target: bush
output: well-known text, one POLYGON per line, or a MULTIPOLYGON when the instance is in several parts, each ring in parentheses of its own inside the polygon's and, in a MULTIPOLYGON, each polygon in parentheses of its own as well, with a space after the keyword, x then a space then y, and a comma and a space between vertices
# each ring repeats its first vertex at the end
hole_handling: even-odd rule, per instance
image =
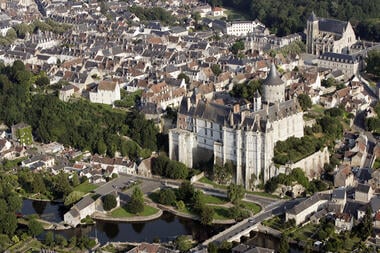
POLYGON ((165 205, 174 205, 176 201, 176 196, 173 190, 168 188, 160 191, 159 196, 159 203, 165 205))
POLYGON ((116 198, 113 194, 109 194, 105 196, 104 196, 102 200, 103 202, 103 207, 105 211, 108 211, 116 207, 117 206, 117 202, 116 198))

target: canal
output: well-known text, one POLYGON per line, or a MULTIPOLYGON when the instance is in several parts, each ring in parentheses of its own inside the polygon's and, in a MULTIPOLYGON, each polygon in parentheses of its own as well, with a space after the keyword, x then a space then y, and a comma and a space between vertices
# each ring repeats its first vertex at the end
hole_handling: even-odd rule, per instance
MULTIPOLYGON (((162 216, 155 220, 144 222, 119 222, 97 221, 95 225, 84 226, 55 232, 61 234, 70 239, 74 235, 78 236, 85 235, 92 237, 97 237, 100 243, 104 244, 108 242, 151 242, 158 240, 165 242, 173 240, 180 235, 191 235, 195 240, 202 241, 212 236, 225 228, 225 225, 220 225, 206 226, 201 224, 197 221, 176 216, 168 212, 164 212, 162 216)), ((38 214, 41 219, 53 222, 61 222, 66 208, 61 204, 57 204, 52 202, 48 202, 25 199, 23 202, 22 213, 24 215, 38 214)))

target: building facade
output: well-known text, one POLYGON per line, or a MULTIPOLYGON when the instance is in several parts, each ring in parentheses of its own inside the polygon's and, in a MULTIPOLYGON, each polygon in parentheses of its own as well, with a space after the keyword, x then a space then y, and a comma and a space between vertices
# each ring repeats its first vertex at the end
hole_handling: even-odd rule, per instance
POLYGON ((248 189, 252 188, 260 179, 266 181, 279 173, 272 161, 274 154, 274 147, 277 141, 283 141, 292 136, 297 137, 303 137, 303 113, 296 99, 285 101, 285 86, 279 77, 273 64, 270 72, 264 83, 264 91, 263 104, 260 99, 255 98, 256 103, 253 107, 258 110, 241 110, 238 105, 232 107, 205 101, 197 93, 183 99, 179 109, 176 128, 169 131, 169 155, 171 159, 178 160, 191 167, 199 163, 213 159, 214 163, 223 164, 231 161, 235 166, 234 179, 235 183, 242 184, 248 189), (275 91, 275 95, 269 93, 275 91))
POLYGON ((316 17, 317 16, 313 12, 307 21, 306 36, 306 45, 307 53, 317 55, 321 55, 326 52, 341 53, 348 53, 351 46, 357 42, 356 37, 353 29, 350 22, 316 17))
POLYGON ((120 100, 121 99, 120 88, 119 84, 115 82, 111 81, 107 81, 103 80, 93 90, 89 92, 89 97, 91 102, 112 105, 116 100, 120 100))

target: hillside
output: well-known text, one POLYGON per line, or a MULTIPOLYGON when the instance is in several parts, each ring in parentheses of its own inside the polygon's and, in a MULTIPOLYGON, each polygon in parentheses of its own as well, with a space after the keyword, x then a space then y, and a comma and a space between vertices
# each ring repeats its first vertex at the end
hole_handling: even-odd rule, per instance
POLYGON ((317 16, 333 18, 341 20, 349 20, 356 29, 357 35, 364 39, 380 41, 380 0, 337 0, 333 1, 327 0, 289 0, 285 1, 275 0, 209 0, 209 3, 214 6, 221 6, 237 10, 241 12, 245 13, 253 19, 257 18, 270 28, 276 35, 284 35, 296 32, 300 32, 304 30, 308 16, 314 11, 317 16))

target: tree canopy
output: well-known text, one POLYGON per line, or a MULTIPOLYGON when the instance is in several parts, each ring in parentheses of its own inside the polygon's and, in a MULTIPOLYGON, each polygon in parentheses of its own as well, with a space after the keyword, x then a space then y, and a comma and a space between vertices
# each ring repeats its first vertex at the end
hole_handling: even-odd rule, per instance
POLYGON ((319 0, 290 0, 283 2, 276 0, 208 0, 212 5, 222 5, 239 11, 245 14, 253 20, 257 18, 271 29, 276 35, 285 35, 297 32, 302 32, 305 28, 307 19, 313 11, 319 16, 327 18, 332 18, 340 20, 349 20, 353 23, 354 27, 359 23, 356 30, 357 35, 368 40, 378 39, 380 26, 377 18, 380 11, 380 2, 372 0, 364 0, 360 1, 352 0, 339 1, 319 0))

